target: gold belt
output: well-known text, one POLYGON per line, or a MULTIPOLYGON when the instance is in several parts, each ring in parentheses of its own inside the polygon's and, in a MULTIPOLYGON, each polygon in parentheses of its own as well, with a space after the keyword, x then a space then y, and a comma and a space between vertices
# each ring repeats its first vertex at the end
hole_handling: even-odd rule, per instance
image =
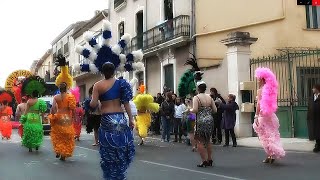
POLYGON ((64 114, 66 115, 61 115, 61 119, 60 117, 57 121, 57 125, 58 124, 62 126, 68 126, 72 125, 72 121, 70 117, 69 116, 69 115, 64 114))

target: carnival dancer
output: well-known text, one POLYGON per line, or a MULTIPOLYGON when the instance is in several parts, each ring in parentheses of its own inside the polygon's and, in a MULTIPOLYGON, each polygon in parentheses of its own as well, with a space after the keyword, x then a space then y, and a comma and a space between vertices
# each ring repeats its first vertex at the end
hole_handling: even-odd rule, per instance
POLYGON ((193 101, 193 106, 191 110, 190 108, 190 112, 196 113, 195 131, 195 135, 194 137, 197 143, 197 149, 201 157, 202 161, 202 163, 196 166, 201 167, 211 166, 213 165, 212 154, 212 147, 210 141, 213 129, 213 118, 212 114, 217 112, 217 108, 214 101, 213 100, 209 95, 205 94, 206 89, 207 87, 204 81, 198 81, 197 84, 198 91, 198 95, 194 96, 193 101))
POLYGON ((259 84, 259 88, 257 94, 257 107, 256 111, 255 120, 253 124, 253 127, 258 136, 261 143, 268 157, 262 163, 273 163, 277 159, 281 158, 285 156, 285 152, 281 144, 280 139, 279 127, 280 127, 279 121, 275 113, 277 109, 277 103, 278 83, 275 76, 271 70, 267 68, 259 68, 255 70, 255 75, 257 79, 259 84))
POLYGON ((46 90, 44 80, 38 76, 29 76, 23 83, 22 90, 23 94, 27 95, 31 97, 27 102, 27 106, 25 111, 23 115, 21 116, 20 121, 23 126, 22 145, 28 148, 31 153, 34 147, 37 151, 41 145, 43 141, 43 127, 42 123, 43 113, 47 110, 47 106, 46 102, 37 98, 44 94, 46 90))
POLYGON ((55 85, 59 87, 60 93, 54 96, 51 110, 51 115, 50 113, 49 118, 51 125, 51 137, 54 150, 56 154, 56 158, 60 158, 60 160, 65 161, 65 159, 72 156, 75 146, 75 132, 73 126, 73 119, 75 115, 76 102, 75 97, 67 92, 72 85, 72 77, 69 73, 68 65, 65 58, 61 55, 58 55, 56 63, 61 69, 60 73, 56 79, 55 85))
POLYGON ((94 84, 91 103, 90 101, 90 107, 94 109, 98 107, 98 102, 100 99, 102 113, 101 124, 99 131, 99 137, 101 162, 100 163, 103 173, 104 179, 109 180, 121 180, 126 179, 125 173, 134 156, 135 151, 133 141, 133 136, 132 129, 134 126, 134 122, 131 111, 129 102, 132 98, 132 90, 129 83, 122 79, 115 79, 114 77, 117 70, 121 72, 126 71, 140 70, 145 66, 142 62, 143 56, 142 50, 134 51, 125 55, 121 53, 130 41, 130 35, 126 34, 122 36, 119 42, 111 48, 110 44, 112 35, 111 30, 111 22, 104 20, 103 23, 101 44, 98 44, 92 33, 88 33, 84 34, 84 38, 91 47, 87 48, 80 46, 76 47, 77 52, 90 60, 88 64, 80 64, 75 66, 75 70, 97 73, 99 71, 104 75, 104 79, 94 84), (124 104, 124 106, 129 118, 129 127, 128 124, 120 104, 124 104))
POLYGON ((136 128, 138 132, 139 137, 141 138, 141 143, 140 141, 139 145, 143 145, 144 143, 144 138, 147 137, 148 133, 148 130, 151 124, 151 112, 157 113, 159 110, 159 104, 158 104, 154 102, 154 98, 152 95, 148 94, 145 93, 145 87, 144 85, 140 85, 139 89, 140 93, 135 97, 133 101, 138 111, 138 115, 136 117, 136 128))
POLYGON ((85 112, 84 114, 84 109, 81 107, 80 102, 80 91, 79 87, 75 87, 75 88, 70 89, 70 93, 73 94, 76 100, 76 106, 77 106, 75 110, 75 117, 73 125, 75 130, 75 139, 79 141, 80 140, 80 136, 82 127, 82 123, 83 119, 85 112))
POLYGON ((14 97, 12 93, 8 91, 4 90, 0 93, 0 130, 2 135, 2 139, 7 139, 8 141, 11 137, 12 133, 12 125, 11 121, 13 117, 13 112, 12 107, 9 106, 10 103, 12 105, 14 102, 14 97))

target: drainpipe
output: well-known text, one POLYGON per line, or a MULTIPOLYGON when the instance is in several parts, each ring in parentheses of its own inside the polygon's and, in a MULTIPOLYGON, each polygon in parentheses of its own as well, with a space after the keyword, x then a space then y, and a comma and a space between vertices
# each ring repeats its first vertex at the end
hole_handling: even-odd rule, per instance
MULTIPOLYGON (((148 59, 144 58, 144 62, 145 66, 144 71, 144 84, 146 88, 146 92, 148 92, 147 79, 148 79, 147 76, 147 60, 148 59)), ((147 15, 148 10, 147 12, 148 6, 148 0, 145 0, 145 10, 144 14, 145 18, 145 25, 146 29, 145 30, 149 29, 148 28, 147 23, 148 21, 147 22, 148 13, 147 15)))
POLYGON ((194 35, 196 30, 195 26, 196 27, 195 9, 195 0, 191 0, 191 20, 190 35, 192 46, 192 52, 195 56, 196 54, 196 37, 194 35))

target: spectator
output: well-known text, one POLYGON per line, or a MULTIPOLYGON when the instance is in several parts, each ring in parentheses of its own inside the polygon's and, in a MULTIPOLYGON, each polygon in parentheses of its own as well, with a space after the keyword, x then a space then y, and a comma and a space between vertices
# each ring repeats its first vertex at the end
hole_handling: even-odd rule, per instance
POLYGON ((164 102, 162 102, 161 107, 161 112, 162 130, 163 130, 162 137, 162 142, 166 141, 169 142, 170 142, 170 135, 171 121, 172 121, 175 109, 174 104, 172 100, 172 95, 171 93, 167 93, 166 96, 166 98, 164 102))
POLYGON ((228 103, 226 104, 221 103, 223 102, 219 102, 219 108, 224 112, 223 114, 222 127, 225 131, 225 143, 224 147, 230 146, 229 145, 229 134, 231 135, 233 143, 233 147, 236 147, 237 145, 234 129, 236 121, 236 111, 239 110, 239 106, 238 105, 235 101, 236 100, 236 96, 232 94, 229 94, 228 97, 228 103))
POLYGON ((316 141, 315 146, 313 150, 314 153, 320 152, 320 109, 320 84, 315 84, 312 90, 313 92, 313 96, 310 100, 308 108, 307 120, 308 124, 308 128, 309 138, 310 140, 314 140, 316 141))
MULTIPOLYGON (((156 135, 160 135, 161 134, 160 131, 161 117, 160 112, 156 113, 155 114, 154 119, 155 117, 154 126, 154 131, 156 135)), ((155 101, 157 103, 160 105, 161 105, 164 100, 164 99, 161 94, 162 93, 158 93, 155 101)))
MULTIPOLYGON (((212 137, 212 143, 215 144, 221 144, 222 140, 221 124, 223 111, 219 107, 217 110, 217 113, 213 114, 214 122, 213 132, 212 137)), ((218 106, 217 102, 220 101, 224 104, 226 103, 225 101, 218 92, 216 88, 211 88, 210 90, 210 94, 211 98, 215 101, 216 106, 218 106)))
POLYGON ((185 105, 181 98, 176 98, 175 106, 174 121, 174 130, 175 138, 174 142, 178 142, 178 134, 179 136, 179 143, 183 142, 182 141, 181 136, 182 138, 182 120, 183 112, 185 112, 187 110, 185 105))

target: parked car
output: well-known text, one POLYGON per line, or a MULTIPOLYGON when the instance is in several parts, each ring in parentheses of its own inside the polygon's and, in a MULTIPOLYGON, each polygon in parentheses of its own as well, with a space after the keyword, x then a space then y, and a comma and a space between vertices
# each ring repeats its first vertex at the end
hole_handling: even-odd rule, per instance
POLYGON ((44 118, 42 120, 43 127, 44 133, 45 135, 49 135, 51 130, 50 122, 48 118, 49 112, 50 114, 50 108, 51 110, 53 100, 53 96, 46 96, 44 97, 38 98, 44 100, 47 104, 47 110, 44 114, 44 118))

